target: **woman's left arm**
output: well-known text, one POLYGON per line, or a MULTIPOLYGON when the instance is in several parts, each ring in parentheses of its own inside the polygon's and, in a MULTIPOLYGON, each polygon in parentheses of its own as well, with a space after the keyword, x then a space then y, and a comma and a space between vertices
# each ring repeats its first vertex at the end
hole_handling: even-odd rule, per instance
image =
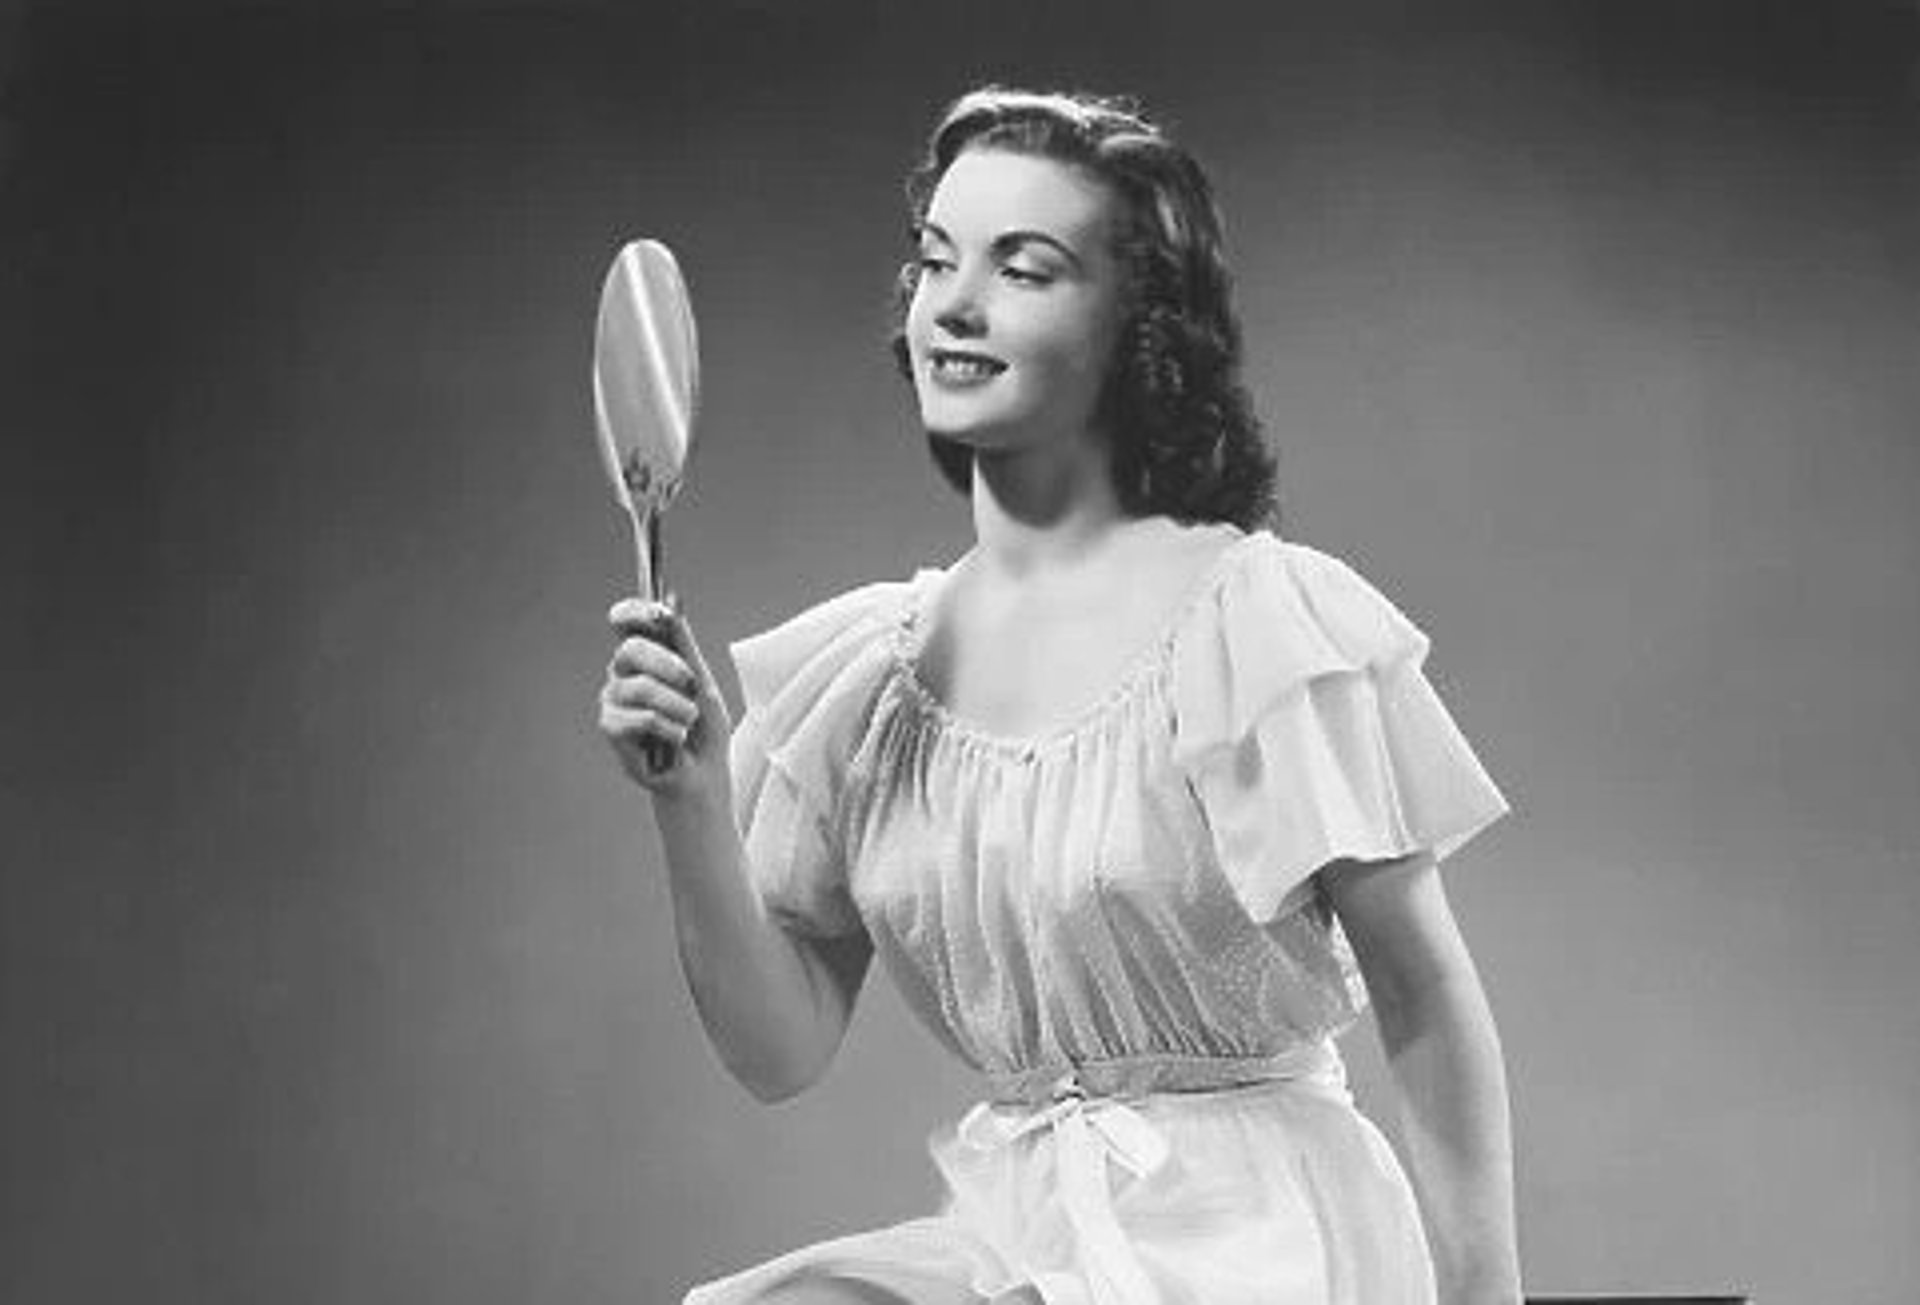
POLYGON ((1502 1052, 1491 1010, 1430 854, 1421 853, 1387 862, 1341 862, 1323 872, 1322 880, 1355 952, 1371 996, 1388 1065, 1398 1089, 1402 1140, 1436 1268, 1440 1305, 1517 1305, 1521 1297, 1513 1199, 1511 1131, 1502 1052))

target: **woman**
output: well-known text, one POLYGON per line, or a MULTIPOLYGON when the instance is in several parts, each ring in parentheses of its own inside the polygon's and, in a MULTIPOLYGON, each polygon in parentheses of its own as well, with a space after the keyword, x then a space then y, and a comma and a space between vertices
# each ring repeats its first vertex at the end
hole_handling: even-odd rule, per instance
POLYGON ((976 543, 956 564, 848 592, 734 648, 747 708, 736 730, 684 618, 632 600, 612 611, 621 640, 602 693, 601 724, 630 776, 650 791, 667 859, 683 965, 703 1023, 726 1065, 756 1096, 773 1101, 811 1085, 833 1055, 876 951, 923 1022, 985 1078, 984 1101, 932 1144, 949 1193, 939 1214, 797 1251, 692 1292, 689 1302, 1352 1303, 1518 1301, 1505 1090, 1496 1033, 1434 865, 1506 807, 1421 673, 1425 636, 1342 562, 1271 534, 1274 470, 1237 381, 1238 341, 1211 192, 1197 164, 1148 121, 1113 101, 987 89, 952 105, 909 187, 917 241, 896 348, 942 473, 970 499, 976 543), (1407 1173, 1349 1098, 1333 1041, 1371 999, 1404 1109, 1407 1173), (666 770, 649 767, 650 740, 678 749, 666 770))

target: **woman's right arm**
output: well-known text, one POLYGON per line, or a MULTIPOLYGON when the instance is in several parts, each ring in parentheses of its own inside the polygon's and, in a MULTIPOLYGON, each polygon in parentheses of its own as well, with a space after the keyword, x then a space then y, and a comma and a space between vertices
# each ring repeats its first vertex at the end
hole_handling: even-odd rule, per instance
POLYGON ((649 791, 665 857, 679 954, 696 1009, 722 1062, 758 1099, 771 1102, 795 1095, 821 1077, 843 1038, 872 950, 864 935, 831 942, 801 936, 782 927, 754 890, 734 811, 728 753, 732 726, 724 701, 684 617, 635 598, 617 603, 609 615, 620 639, 600 699, 600 725, 627 774, 649 791), (671 765, 656 769, 645 745, 655 740, 673 744, 671 765))

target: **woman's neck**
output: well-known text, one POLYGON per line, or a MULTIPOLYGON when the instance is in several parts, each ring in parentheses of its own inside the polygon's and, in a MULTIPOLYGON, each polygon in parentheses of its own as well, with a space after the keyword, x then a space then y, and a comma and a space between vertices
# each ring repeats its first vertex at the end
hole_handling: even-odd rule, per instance
POLYGON ((1004 578, 1018 580, 1070 569, 1089 561, 1139 520, 1125 513, 1115 492, 1104 448, 1075 450, 1080 456, 1048 457, 1038 450, 974 454, 971 498, 976 565, 1004 578))

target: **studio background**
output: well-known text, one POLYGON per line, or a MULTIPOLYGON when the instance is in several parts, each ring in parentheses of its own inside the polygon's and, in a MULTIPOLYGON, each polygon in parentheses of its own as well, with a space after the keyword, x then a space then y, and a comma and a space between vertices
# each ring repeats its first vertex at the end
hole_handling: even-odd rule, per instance
MULTIPOLYGON (((705 404, 690 485, 669 523, 668 564, 708 652, 843 588, 953 559, 969 540, 965 507, 936 480, 883 347, 891 272, 907 251, 898 180, 942 104, 979 79, 1134 91, 1212 167, 1228 216, 1254 394, 1281 455, 1288 534, 1350 559, 1433 634, 1435 679, 1517 811, 1451 863, 1447 879, 1501 1019, 1514 1095, 1524 1256, 1532 1289, 1749 1289, 1766 1304, 1895 1305, 1920 1296, 1920 702, 1913 680, 1920 623, 1920 163, 1911 6, 1565 4, 1448 9, 1242 6, 323 4, 307 4, 49 5, 0 14, 0 740, 4 1092, 0 1296, 9 1302, 673 1302, 689 1284, 814 1239, 924 1212, 934 1195, 922 1139, 972 1100, 970 1078, 910 1025, 878 970, 829 1080, 793 1104, 760 1108, 717 1067, 681 985, 651 820, 593 728, 609 605, 629 582, 630 550, 592 449, 588 364, 598 280, 619 241, 651 233, 680 252, 701 322, 705 404)), ((1383 1087, 1370 1025, 1347 1039, 1366 1101, 1383 1087)))

